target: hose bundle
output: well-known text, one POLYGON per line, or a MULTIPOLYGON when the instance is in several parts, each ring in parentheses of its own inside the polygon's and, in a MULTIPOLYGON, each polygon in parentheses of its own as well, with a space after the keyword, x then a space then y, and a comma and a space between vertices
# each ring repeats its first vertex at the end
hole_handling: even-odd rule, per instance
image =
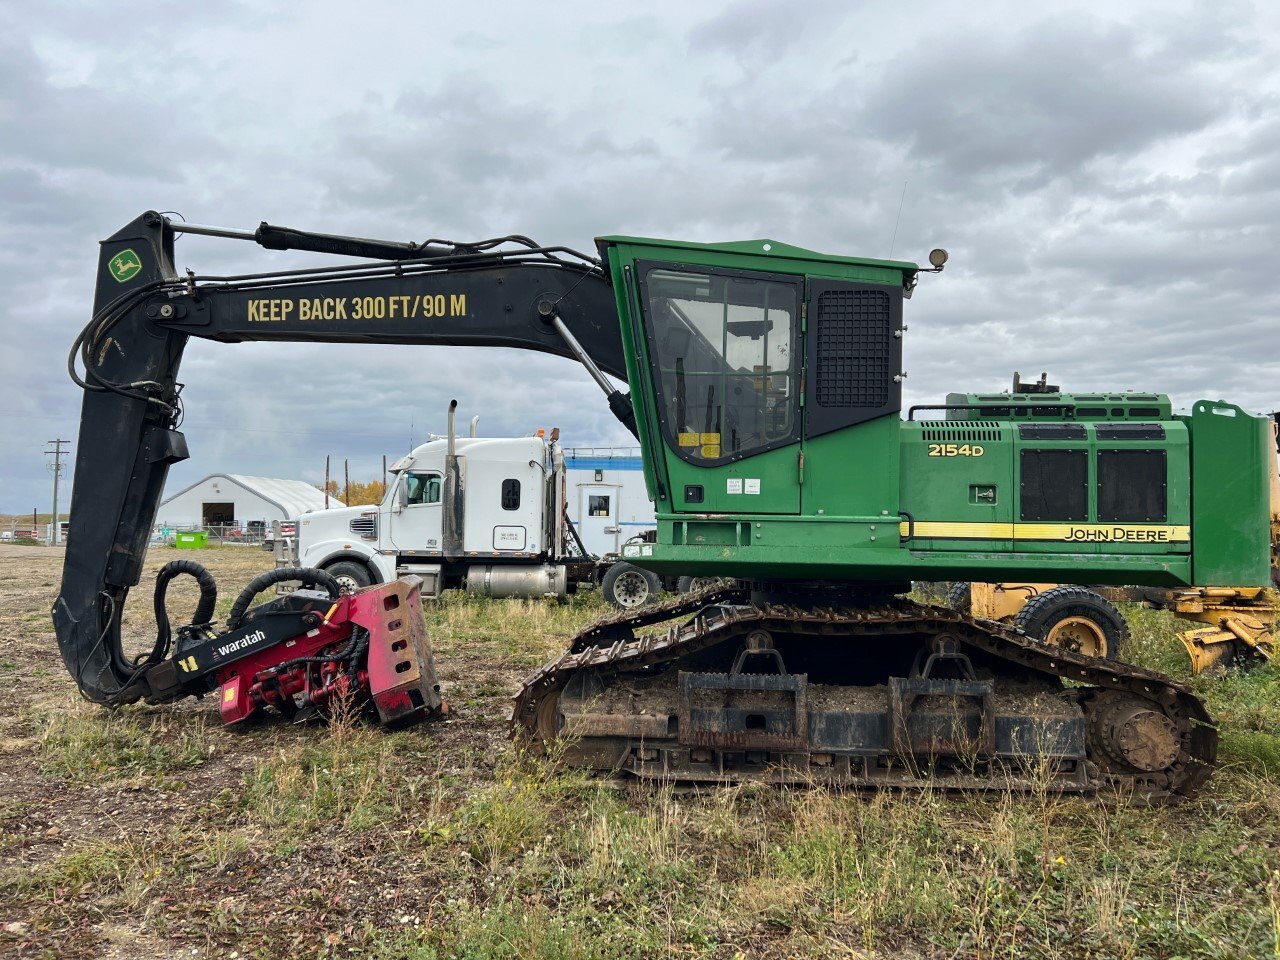
POLYGON ((228 616, 228 628, 233 629, 239 626, 256 595, 265 589, 277 583, 287 581, 301 581, 304 586, 309 585, 323 587, 332 599, 338 599, 342 591, 336 579, 326 572, 315 568, 303 567, 277 568, 261 574, 250 582, 237 597, 228 616))
POLYGON ((217 586, 213 575, 202 565, 195 561, 185 559, 172 561, 164 565, 157 575, 153 600, 154 610, 157 626, 157 638, 151 653, 135 663, 135 667, 159 662, 167 656, 171 645, 171 627, 165 604, 169 583, 178 576, 185 575, 195 578, 200 590, 200 598, 190 624, 198 626, 206 625, 212 620, 217 600, 217 586))

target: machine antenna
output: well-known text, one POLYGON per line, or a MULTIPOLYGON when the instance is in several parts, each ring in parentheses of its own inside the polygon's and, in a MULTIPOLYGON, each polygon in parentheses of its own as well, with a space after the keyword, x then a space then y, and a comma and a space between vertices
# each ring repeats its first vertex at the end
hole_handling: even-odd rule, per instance
POLYGON ((889 259, 892 259, 894 248, 896 244, 896 234, 897 234, 906 193, 908 180, 904 179, 903 187, 901 192, 899 205, 890 244, 889 253, 889 259))

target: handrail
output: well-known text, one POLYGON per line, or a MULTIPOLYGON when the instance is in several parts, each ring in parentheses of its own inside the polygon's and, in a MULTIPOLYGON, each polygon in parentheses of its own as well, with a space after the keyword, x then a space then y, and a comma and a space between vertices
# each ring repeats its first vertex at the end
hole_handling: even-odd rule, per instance
POLYGON ((1060 402, 1040 402, 1024 403, 1011 400, 1007 403, 995 402, 973 403, 924 404, 916 405, 909 407, 907 421, 914 421, 916 410, 983 410, 1000 409, 1019 410, 1052 409, 1062 411, 1074 415, 1077 404, 1060 402))

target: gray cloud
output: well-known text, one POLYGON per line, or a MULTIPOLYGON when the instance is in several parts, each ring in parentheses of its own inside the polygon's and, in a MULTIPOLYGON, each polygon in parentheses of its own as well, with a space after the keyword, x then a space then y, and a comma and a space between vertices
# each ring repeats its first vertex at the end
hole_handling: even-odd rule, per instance
POLYGON ((862 117, 877 136, 898 139, 906 129, 911 159, 946 171, 948 175, 997 182, 1016 188, 1038 185, 1055 176, 1073 176, 1092 161, 1138 152, 1163 139, 1201 130, 1219 115, 1227 101, 1225 89, 1204 80, 1195 60, 1177 56, 1177 44, 1162 42, 1143 24, 1118 25, 1076 15, 1062 15, 993 41, 977 29, 930 39, 886 67, 862 117))
MULTIPOLYGON (((260 221, 395 239, 472 238, 518 232, 583 248, 604 232, 722 241, 763 236, 835 253, 919 258, 936 244, 953 251, 946 273, 925 279, 908 307, 908 400, 928 403, 955 389, 1004 389, 1013 371, 1049 374, 1072 389, 1164 389, 1183 405, 1208 395, 1271 410, 1280 373, 1279 292, 1269 269, 1280 205, 1278 26, 1264 9, 1082 4, 1047 15, 1012 1, 973 11, 749 2, 696 6, 667 1, 627 15, 587 3, 456 8, 371 5, 357 18, 333 1, 294 10, 237 4, 143 6, 124 19, 109 7, 67 2, 12 15, 0 52, 0 266, 6 279, 0 357, 0 511, 46 504, 43 440, 76 432, 80 397, 63 372, 65 350, 88 314, 98 240, 146 208, 178 209, 194 220, 250 228, 260 221)), ((184 366, 192 460, 173 471, 175 485, 218 470, 320 479, 325 453, 353 459, 353 475, 373 476, 382 458, 441 426, 451 396, 492 435, 560 425, 571 443, 626 442, 586 375, 566 360, 502 350, 270 344, 229 346, 192 341, 184 366)), ((178 263, 208 274, 313 265, 316 257, 189 237, 178 244, 178 263)))

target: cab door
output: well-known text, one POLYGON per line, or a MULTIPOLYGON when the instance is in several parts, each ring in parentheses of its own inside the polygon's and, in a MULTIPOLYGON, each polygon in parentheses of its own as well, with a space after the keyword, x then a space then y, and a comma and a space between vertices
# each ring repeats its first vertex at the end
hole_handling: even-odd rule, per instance
POLYGON ((443 482, 442 474, 437 471, 405 473, 397 481, 405 486, 405 505, 398 510, 393 506, 390 514, 389 527, 391 544, 397 551, 436 554, 442 551, 441 529, 442 525, 441 505, 443 482))
POLYGON ((682 513, 795 514, 800 511, 800 469, 802 340, 801 317, 803 283, 800 277, 698 265, 638 261, 645 319, 646 344, 652 375, 656 413, 674 508, 682 513))
POLYGON ((812 277, 809 281, 805 316, 804 435, 804 467, 801 494, 804 514, 829 517, 888 517, 897 523, 899 487, 899 448, 901 393, 902 286, 898 285, 812 277))

